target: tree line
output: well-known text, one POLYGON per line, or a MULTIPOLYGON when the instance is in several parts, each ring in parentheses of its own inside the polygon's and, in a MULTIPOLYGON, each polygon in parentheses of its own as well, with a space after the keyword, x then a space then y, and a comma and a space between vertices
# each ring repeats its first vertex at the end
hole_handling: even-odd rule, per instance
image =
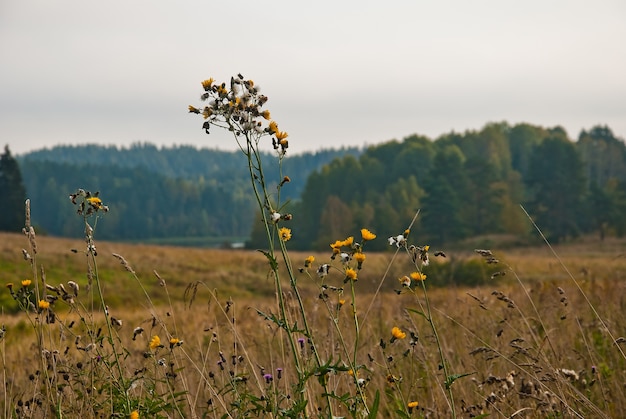
MULTIPOLYGON (((547 237, 554 242, 593 232, 603 237, 608 234, 622 236, 626 233, 626 146, 607 126, 599 126, 581 132, 577 141, 571 141, 562 127, 546 128, 525 124, 490 123, 480 130, 446 134, 434 140, 416 135, 370 147, 361 156, 347 156, 335 160, 309 176, 300 200, 294 207, 293 238, 290 243, 293 247, 326 249, 331 242, 366 227, 385 237, 396 235, 404 231, 418 210, 419 214, 411 234, 417 234, 426 244, 447 244, 471 237, 487 235, 510 235, 518 237, 528 235, 532 227, 520 205, 525 209, 547 237)), ((259 245, 258 225, 250 243, 253 247, 259 245)), ((388 243, 380 239, 369 246, 383 249, 388 243)))
MULTIPOLYGON (((289 246, 302 249, 327 249, 329 244, 366 226, 383 238, 402 233, 417 211, 419 215, 411 233, 432 244, 445 244, 471 237, 487 235, 526 236, 532 228, 519 204, 524 207, 550 240, 558 241, 593 232, 601 236, 626 234, 626 146, 607 126, 597 126, 581 132, 577 140, 572 142, 561 127, 547 128, 526 124, 489 123, 480 130, 446 134, 432 140, 419 134, 362 149, 327 150, 285 157, 283 173, 291 180, 280 197, 289 201, 285 211, 295 214, 290 226, 294 234, 289 246)), ((23 222, 23 196, 30 198, 34 222, 42 232, 62 236, 79 236, 83 229, 67 196, 78 188, 101 192, 101 197, 112 210, 99 221, 98 236, 103 239, 140 241, 178 238, 194 243, 191 238, 212 237, 227 240, 240 240, 249 237, 248 247, 262 247, 260 216, 256 214, 244 157, 239 153, 180 146, 168 148, 139 143, 127 148, 96 146, 59 146, 32 152, 14 159, 6 147, 0 165, 0 221, 14 220, 9 228, 2 223, 2 230, 19 231, 23 222), (20 209, 6 210, 9 201, 20 209)), ((264 157, 267 169, 273 170, 277 156, 269 152, 264 157)), ((386 240, 376 240, 369 247, 386 248, 386 240)), ((274 174, 278 183, 281 175, 277 170, 274 174)))

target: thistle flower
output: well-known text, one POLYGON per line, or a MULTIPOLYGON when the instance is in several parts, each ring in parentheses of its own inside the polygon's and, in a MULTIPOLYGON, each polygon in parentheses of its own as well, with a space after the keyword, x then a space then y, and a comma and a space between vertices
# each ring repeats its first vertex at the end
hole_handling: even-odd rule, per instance
POLYGON ((154 350, 161 346, 161 341, 158 335, 154 335, 151 339, 149 343, 149 348, 152 350, 154 350))
POLYGON ((364 242, 372 240, 376 238, 376 237, 377 236, 367 229, 363 228, 361 231, 362 239, 364 242))
POLYGON ((282 241, 285 242, 291 239, 292 235, 291 233, 291 229, 284 227, 283 227, 279 229, 279 236, 282 241))
POLYGON ((273 377, 272 375, 268 373, 269 374, 264 374, 263 378, 264 378, 267 384, 271 383, 273 381, 273 377))

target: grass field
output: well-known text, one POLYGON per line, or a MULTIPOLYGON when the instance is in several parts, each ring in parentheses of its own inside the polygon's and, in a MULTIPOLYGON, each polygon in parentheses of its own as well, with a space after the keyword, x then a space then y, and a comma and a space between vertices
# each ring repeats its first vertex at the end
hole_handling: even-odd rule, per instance
MULTIPOLYGON (((135 245, 97 242, 97 270, 110 317, 123 322, 113 323, 109 338, 105 331, 108 323, 99 307, 100 300, 87 290, 87 265, 84 240, 36 237, 38 286, 77 283, 81 291, 74 304, 54 301, 55 323, 47 323, 44 310, 17 312, 17 302, 5 286, 1 295, 5 332, 1 343, 4 383, 0 397, 5 417, 57 417, 60 409, 66 417, 127 417, 133 411, 144 417, 275 417, 292 402, 297 388, 306 394, 306 416, 312 416, 332 390, 333 415, 361 417, 349 405, 376 405, 379 417, 450 417, 451 402, 458 417, 619 417, 626 412, 624 381, 626 362, 621 346, 626 334, 625 307, 626 241, 590 239, 555 247, 556 257, 546 245, 494 251, 505 274, 479 287, 436 286, 437 277, 426 278, 427 294, 418 288, 398 294, 400 277, 415 269, 405 253, 395 253, 368 254, 352 293, 340 277, 329 276, 322 289, 315 270, 322 263, 338 264, 327 254, 315 254, 315 265, 305 270, 304 261, 309 254, 291 252, 304 309, 317 343, 315 347, 297 330, 301 365, 309 365, 314 355, 322 359, 327 370, 313 369, 316 379, 299 388, 297 366, 290 358, 284 331, 272 316, 277 306, 275 289, 266 258, 260 252, 135 245), (405 337, 391 337, 394 326, 405 332, 405 337), (122 403, 115 385, 125 383, 122 403), (151 345, 153 336, 159 336, 163 345, 151 345)), ((12 283, 15 291, 23 279, 33 279, 33 267, 23 258, 21 248, 28 249, 28 239, 21 234, 0 234, 0 274, 5 284, 12 283)), ((297 299, 285 282, 284 295, 289 316, 296 326, 300 315, 297 299)), ((482 259, 470 248, 447 252, 448 259, 482 259)))

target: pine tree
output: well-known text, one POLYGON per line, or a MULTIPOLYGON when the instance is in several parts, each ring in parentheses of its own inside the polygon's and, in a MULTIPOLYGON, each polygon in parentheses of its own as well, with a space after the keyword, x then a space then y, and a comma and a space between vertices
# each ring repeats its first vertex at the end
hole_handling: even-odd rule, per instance
POLYGON ((4 152, 0 157, 0 231, 18 232, 24 225, 25 220, 24 209, 24 205, 26 197, 26 193, 18 163, 12 156, 8 146, 6 144, 4 152))

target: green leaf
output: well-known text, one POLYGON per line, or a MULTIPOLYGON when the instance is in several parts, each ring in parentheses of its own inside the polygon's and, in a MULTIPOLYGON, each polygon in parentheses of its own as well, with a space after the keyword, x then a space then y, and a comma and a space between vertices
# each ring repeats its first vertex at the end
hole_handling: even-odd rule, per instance
POLYGON ((259 249, 256 250, 258 251, 265 255, 269 262, 272 270, 275 271, 278 269, 278 263, 276 259, 269 251, 266 251, 259 249))
POLYGON ((460 378, 472 375, 476 373, 477 372, 470 372, 472 373, 455 374, 448 376, 446 379, 445 385, 446 389, 450 389, 450 388, 454 381, 455 381, 460 378))
POLYGON ((377 417, 378 409, 379 409, 380 397, 380 392, 381 391, 377 390, 375 396, 373 404, 368 415, 368 419, 372 419, 377 417))

